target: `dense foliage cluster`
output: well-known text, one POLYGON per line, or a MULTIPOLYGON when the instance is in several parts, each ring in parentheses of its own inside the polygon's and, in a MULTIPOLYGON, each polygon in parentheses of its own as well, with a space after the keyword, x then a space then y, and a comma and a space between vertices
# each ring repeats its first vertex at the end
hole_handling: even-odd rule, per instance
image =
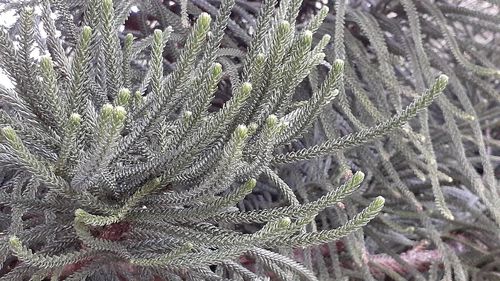
POLYGON ((14 84, 12 88, 0 86, 0 259, 3 263, 0 280, 421 280, 493 280, 500 277, 498 254, 500 231, 499 155, 500 87, 500 4, 495 1, 474 1, 474 8, 466 7, 459 1, 402 0, 332 1, 266 0, 262 2, 226 0, 137 1, 87 0, 8 0, 1 9, 18 11, 19 19, 13 27, 0 29, 0 68, 14 84))

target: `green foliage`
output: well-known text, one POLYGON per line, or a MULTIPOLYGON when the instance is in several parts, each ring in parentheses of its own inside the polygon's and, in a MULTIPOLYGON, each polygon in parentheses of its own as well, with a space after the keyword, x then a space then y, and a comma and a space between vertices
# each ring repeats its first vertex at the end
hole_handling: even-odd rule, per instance
POLYGON ((0 99, 7 102, 0 107, 1 142, 0 203, 12 209, 2 215, 0 257, 22 261, 0 280, 21 280, 25 277, 73 280, 102 280, 110 276, 125 280, 162 278, 166 280, 264 280, 270 276, 283 280, 382 279, 426 278, 399 253, 429 239, 440 255, 432 265, 432 275, 444 275, 445 280, 466 280, 466 276, 479 276, 481 263, 467 261, 446 239, 462 239, 454 233, 469 225, 484 231, 486 250, 471 245, 473 254, 484 254, 484 263, 495 263, 494 252, 500 218, 493 156, 499 145, 483 131, 495 134, 498 101, 498 49, 466 36, 494 30, 498 19, 483 12, 426 1, 381 1, 369 8, 335 0, 334 15, 325 7, 311 12, 308 1, 266 1, 261 4, 230 1, 180 1, 168 8, 159 1, 24 1, 20 7, 19 48, 12 45, 8 29, 0 29, 0 67, 15 84, 15 89, 0 88, 0 99), (119 31, 134 3, 140 8, 139 30, 119 31), (46 41, 40 40, 32 8, 41 3, 46 41), (329 241, 341 239, 354 270, 343 268, 338 248, 329 241), (38 60, 29 56, 34 48, 50 54, 38 60), (217 110, 210 104, 225 94, 227 100, 217 110), (364 170, 367 176, 361 192, 355 192, 366 176, 360 171, 350 175, 350 170, 364 170), (328 256, 318 254, 328 242, 328 256), (386 203, 385 215, 374 219, 386 203), (248 257, 256 261, 253 267, 244 262, 248 257), (385 253, 391 257, 379 257, 368 252, 385 253), (473 31, 459 28, 463 24, 474 27, 473 31), (474 199, 481 200, 476 204, 463 204, 474 199), (178 4, 180 16, 172 11, 178 4), (60 15, 54 21, 51 10, 60 15), (396 10, 396 18, 386 16, 396 10), (186 22, 195 17, 190 28, 186 22), (56 28, 64 35, 58 39, 56 28), (389 139, 381 138, 392 131, 389 139), (443 270, 438 270, 442 258, 443 270))

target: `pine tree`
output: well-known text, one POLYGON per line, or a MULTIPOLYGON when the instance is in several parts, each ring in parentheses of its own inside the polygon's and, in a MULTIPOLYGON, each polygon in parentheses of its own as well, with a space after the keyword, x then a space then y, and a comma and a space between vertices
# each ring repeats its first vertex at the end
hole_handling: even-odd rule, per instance
MULTIPOLYGON (((264 2, 244 53, 220 47, 229 31, 238 30, 229 16, 235 1, 223 1, 212 17, 202 12, 188 29, 188 2, 181 2, 181 20, 163 19, 173 25, 139 40, 118 30, 127 17, 132 2, 115 3, 106 1, 87 1, 81 27, 72 24, 71 6, 61 1, 43 1, 41 19, 48 36, 46 42, 40 42, 33 9, 23 4, 19 25, 19 49, 13 45, 6 30, 0 32, 1 66, 15 84, 15 89, 1 88, 1 98, 6 101, 0 112, 2 131, 0 158, 2 162, 2 204, 9 206, 7 235, 2 238, 1 256, 16 258, 20 263, 2 278, 9 280, 25 277, 73 280, 97 280, 110 276, 123 279, 147 278, 210 280, 219 278, 262 280, 271 276, 284 280, 319 278, 310 265, 303 266, 287 256, 287 248, 304 248, 305 256, 311 256, 311 247, 354 234, 347 242, 350 251, 360 246, 359 230, 380 212, 384 204, 383 197, 361 202, 347 201, 347 213, 338 212, 342 225, 332 229, 316 230, 312 226, 341 201, 346 201, 362 183, 365 174, 358 172, 335 181, 339 187, 329 187, 316 198, 285 182, 281 172, 289 167, 292 171, 304 161, 335 154, 345 172, 345 154, 357 146, 375 140, 393 131, 404 132, 425 158, 425 168, 417 161, 408 168, 418 175, 429 171, 433 195, 440 214, 450 220, 455 218, 444 200, 438 181, 449 176, 437 169, 436 156, 424 139, 430 136, 427 110, 420 115, 421 136, 404 124, 437 99, 450 132, 458 132, 454 118, 472 119, 441 95, 449 80, 445 74, 432 81, 428 74, 416 88, 421 94, 403 108, 401 98, 384 102, 394 105, 396 114, 375 108, 357 80, 353 62, 367 62, 361 47, 349 35, 344 40, 351 48, 344 49, 340 32, 335 32, 333 44, 329 45, 330 35, 323 35, 322 22, 329 19, 325 8, 304 25, 297 20, 302 1, 282 1, 275 11, 275 1, 264 2), (260 185, 271 183, 287 204, 247 210, 240 205, 259 192, 260 185), (293 150, 288 149, 304 137, 319 118, 328 140, 293 150), (356 130, 338 138, 336 129, 330 129, 332 105, 339 108, 356 130), (222 84, 226 84, 229 100, 218 110, 210 109, 210 104, 222 84), (347 89, 357 94, 356 104, 367 110, 358 117, 354 115, 346 95, 347 89), (240 67, 220 56, 225 52, 241 58, 240 67), (38 60, 30 56, 35 47, 51 54, 38 60), (248 270, 242 257, 255 259, 258 270, 248 270), (174 53, 175 64, 164 64, 164 53, 174 53), (51 17, 52 7, 62 13, 57 23, 51 17), (62 21, 65 42, 55 35, 62 21), (366 207, 358 213, 351 203, 366 207), (304 84, 310 84, 310 94, 304 94, 304 84), (180 48, 169 48, 176 43, 180 48)), ((403 196, 425 226, 430 223, 421 203, 395 170, 393 157, 379 140, 373 145, 383 160, 381 169, 368 149, 361 150, 367 157, 361 168, 380 179, 388 176, 382 184, 399 188, 388 196, 403 196)), ((357 10, 345 14, 360 25, 373 44, 376 55, 389 57, 374 20, 357 10)), ((400 89, 390 67, 380 61, 380 75, 370 66, 359 71, 379 88, 400 89), (373 81, 377 75, 384 76, 383 87, 373 81)), ((476 181, 468 161, 463 161, 479 195, 496 219, 495 196, 476 181)), ((496 75, 495 70, 471 64, 453 49, 458 61, 478 75, 496 75)), ((419 27, 414 18, 416 8, 411 1, 401 1, 409 17, 413 37, 418 38, 419 27)), ((417 154, 397 136, 392 144, 412 158, 417 154)), ((452 266, 459 276, 461 268, 453 253, 445 254, 445 267, 452 266)), ((442 254, 448 251, 430 224, 426 228, 442 254)), ((420 46, 416 46, 416 57, 423 70, 428 59, 420 46)), ((438 19, 440 10, 424 1, 421 6, 438 19)), ((384 216, 380 221, 396 229, 402 228, 384 216)), ((334 28, 345 26, 337 15, 334 28)), ((487 169, 486 184, 495 186, 487 169)), ((151 8, 164 11, 162 7, 152 1, 151 8)), ((344 9, 340 0, 336 12, 344 9)), ((460 152, 461 143, 453 143, 460 152)))

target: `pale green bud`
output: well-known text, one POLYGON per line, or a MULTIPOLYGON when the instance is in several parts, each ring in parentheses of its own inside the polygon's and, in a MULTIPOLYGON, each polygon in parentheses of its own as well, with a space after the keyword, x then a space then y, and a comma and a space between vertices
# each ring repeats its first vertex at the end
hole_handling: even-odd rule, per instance
POLYGON ((444 74, 441 74, 437 79, 431 90, 434 94, 436 94, 440 93, 445 90, 446 87, 448 83, 448 76, 444 74))
POLYGON ((438 83, 443 84, 448 84, 449 77, 447 75, 443 74, 442 74, 440 75, 439 75, 438 79, 438 83))
POLYGON ((267 117, 266 122, 267 126, 271 128, 273 128, 277 126, 278 124, 278 119, 276 115, 271 115, 267 117))
POLYGON ((325 53, 321 52, 319 53, 317 53, 314 57, 314 61, 319 61, 319 62, 323 61, 325 57, 325 53))
POLYGON ((157 177, 153 179, 153 184, 155 185, 159 185, 161 182, 161 178, 159 177, 157 177))
POLYGON ((322 38, 318 44, 321 45, 325 46, 330 42, 331 38, 331 36, 327 34, 324 34, 322 38))
POLYGON ((158 44, 160 44, 163 40, 163 34, 162 30, 158 29, 155 29, 154 31, 153 40, 158 44))
POLYGON ((17 135, 14 129, 10 126, 6 126, 2 128, 2 135, 11 143, 15 143, 17 140, 17 135))
POLYGON ((209 14, 204 12, 205 13, 201 13, 198 19, 198 20, 200 24, 203 28, 208 28, 211 22, 211 18, 209 14))
POLYGON ((32 11, 34 11, 32 7, 28 6, 29 7, 25 7, 24 10, 25 13, 30 14, 34 12, 32 11))
POLYGON ((101 114, 104 119, 110 119, 108 118, 112 117, 114 109, 113 105, 107 103, 103 105, 101 109, 101 114))
POLYGON ((130 90, 126 88, 121 88, 117 96, 117 105, 123 106, 127 105, 130 99, 131 95, 130 90))
POLYGON ((255 187, 257 182, 256 179, 253 178, 249 180, 245 183, 244 188, 243 188, 245 193, 250 193, 255 187))
POLYGON ((187 250, 187 251, 192 249, 194 248, 194 244, 190 242, 188 242, 184 244, 183 248, 187 250))
POLYGON ((248 130, 247 126, 243 125, 238 125, 235 131, 235 133, 238 139, 242 139, 246 138, 248 134, 248 130))
POLYGON ((247 95, 251 92, 252 88, 252 84, 248 82, 244 82, 241 87, 241 90, 244 95, 247 95))
POLYGON ((191 111, 184 111, 183 114, 183 119, 187 120, 191 118, 193 114, 193 112, 191 111))
POLYGON ((288 228, 291 224, 291 219, 289 217, 285 217, 281 219, 278 222, 278 227, 281 228, 288 228))
POLYGON ((40 61, 40 65, 43 71, 49 71, 53 68, 53 64, 51 59, 50 56, 42 56, 40 61))
POLYGON ((77 113, 72 113, 70 116, 70 124, 74 126, 80 125, 81 121, 81 115, 77 113))
POLYGON ((127 112, 125 108, 122 106, 117 106, 114 108, 113 117, 116 123, 121 124, 125 120, 127 112))
POLYGON ((159 37, 163 35, 163 31, 160 29, 155 29, 153 33, 155 38, 159 37))
POLYGON ((76 217, 81 217, 86 215, 87 213, 87 212, 83 210, 78 208, 79 209, 74 210, 76 211, 74 212, 76 217))
POLYGON ((215 63, 212 68, 212 75, 216 77, 218 77, 222 72, 222 65, 219 63, 215 63))
POLYGON ((385 198, 381 196, 377 196, 379 197, 376 197, 373 203, 375 207, 376 206, 378 208, 382 207, 385 203, 385 198))
POLYGON ((82 37, 84 41, 89 41, 91 39, 92 33, 92 28, 88 26, 84 26, 82 30, 82 37))
POLYGON ((127 47, 128 46, 132 44, 134 40, 134 38, 133 34, 129 33, 125 36, 124 43, 127 47))
POLYGON ((256 123, 252 122, 253 123, 250 123, 248 127, 249 129, 249 133, 252 134, 258 129, 258 125, 256 123))
POLYGON ((313 35, 312 31, 308 30, 306 30, 305 32, 304 30, 303 37, 304 43, 310 45, 312 43, 313 35))
POLYGON ((103 9, 106 11, 110 11, 113 7, 113 0, 103 0, 103 9))
POLYGON ((359 171, 355 173, 352 178, 351 181, 353 185, 357 185, 362 184, 360 183, 364 180, 365 174, 363 172, 359 171))
POLYGON ((140 104, 142 103, 144 98, 141 93, 140 91, 136 91, 134 94, 134 99, 135 103, 140 104))
POLYGON ((334 62, 333 67, 334 71, 338 73, 338 72, 342 72, 344 68, 344 61, 341 59, 336 59, 334 62))
POLYGON ((290 23, 287 21, 283 21, 278 24, 278 32, 283 33, 288 33, 290 30, 290 23))
POLYGON ((22 244, 20 240, 17 236, 11 236, 9 239, 9 243, 11 246, 12 247, 18 249, 22 248, 22 244))
POLYGON ((474 121, 475 119, 475 117, 473 115, 467 114, 464 116, 466 120, 470 121, 474 121))
POLYGON ((266 54, 261 53, 257 54, 256 58, 256 62, 258 63, 262 63, 264 62, 266 57, 265 55, 266 54))

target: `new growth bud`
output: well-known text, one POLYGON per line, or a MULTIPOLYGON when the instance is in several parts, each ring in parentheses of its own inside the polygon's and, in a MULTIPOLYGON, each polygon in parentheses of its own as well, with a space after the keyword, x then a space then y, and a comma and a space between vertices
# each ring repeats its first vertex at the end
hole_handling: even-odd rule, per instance
POLYGON ((437 80, 439 81, 436 81, 440 84, 448 84, 449 77, 447 75, 443 74, 439 75, 439 76, 437 80))
POLYGON ((322 41, 326 41, 327 44, 331 39, 331 36, 327 34, 326 34, 322 37, 322 41))
POLYGON ((77 113, 72 113, 70 116, 70 124, 74 126, 80 125, 81 121, 81 115, 77 113))
POLYGON ((34 10, 33 7, 28 7, 30 6, 24 8, 24 12, 29 14, 33 13, 34 10))
POLYGON ((353 185, 357 185, 362 184, 360 183, 364 180, 365 174, 363 172, 359 171, 355 173, 352 178, 351 181, 353 185))
POLYGON ((278 227, 281 228, 288 228, 291 224, 291 219, 288 217, 283 217, 285 218, 280 219, 278 223, 278 227))
POLYGON ((235 131, 235 133, 238 139, 242 139, 246 138, 248 134, 248 130, 247 126, 243 125, 238 125, 235 131))
POLYGON ((18 249, 22 248, 22 244, 20 240, 17 236, 11 236, 9 239, 9 244, 10 244, 12 248, 18 249))
POLYGON ((283 21, 278 24, 278 32, 287 33, 290 31, 290 23, 287 21, 283 21))
POLYGON ((266 57, 265 55, 266 54, 261 53, 257 54, 256 58, 256 62, 258 63, 262 63, 264 62, 266 57))
POLYGON ((319 62, 323 61, 325 57, 325 53, 321 52, 316 54, 315 53, 314 60, 314 61, 318 61, 319 62))
POLYGON ((208 28, 211 22, 211 18, 209 14, 207 13, 201 13, 198 19, 198 20, 200 24, 203 28, 208 28))
POLYGON ((53 64, 50 56, 42 56, 40 61, 40 65, 43 70, 45 70, 53 68, 53 64))
POLYGON ((129 45, 132 44, 133 40, 134 42, 134 38, 133 34, 129 33, 125 36, 125 41, 124 39, 125 45, 129 45))
POLYGON ((160 46, 163 40, 163 34, 162 30, 158 29, 156 29, 155 28, 153 37, 154 45, 152 46, 160 46))
POLYGON ((183 245, 183 250, 188 251, 192 250, 194 248, 194 244, 190 242, 188 242, 183 245))
POLYGON ((143 102, 144 98, 141 93, 140 91, 136 91, 134 94, 134 103, 139 104, 141 104, 143 102))
POLYGON ((84 26, 82 30, 82 36, 83 40, 87 41, 90 40, 92 33, 92 28, 88 26, 84 26))
POLYGON ((266 125, 271 128, 272 128, 276 127, 278 123, 278 119, 276 115, 271 115, 267 117, 266 121, 266 125))
POLYGON ((2 135, 11 143, 12 143, 16 142, 17 138, 17 135, 14 129, 10 126, 6 126, 2 128, 2 135))
POLYGON ((434 94, 438 94, 444 91, 448 83, 448 76, 444 74, 440 74, 436 80, 436 81, 431 90, 434 94))
POLYGON ((122 106, 126 106, 128 103, 130 99, 131 95, 130 90, 126 88, 122 88, 119 92, 117 98, 117 105, 122 106))
POLYGON ((103 0, 103 9, 106 11, 108 11, 112 9, 113 7, 113 0, 103 0))
POLYGON ((222 72, 222 65, 219 63, 215 63, 212 68, 212 74, 216 77, 218 77, 222 72))
POLYGON ((155 177, 157 178, 152 179, 151 184, 154 186, 158 186, 161 182, 161 178, 159 177, 155 177))
POLYGON ((248 180, 247 184, 250 189, 253 189, 256 185, 257 182, 255 178, 251 178, 253 179, 248 180))
POLYGON ((249 180, 243 185, 241 192, 244 194, 249 194, 255 188, 257 180, 253 178, 249 180))
POLYGON ((74 213, 76 218, 79 219, 81 219, 87 215, 88 213, 82 209, 78 208, 79 209, 76 209, 74 213))
POLYGON ((373 203, 376 206, 381 208, 385 203, 385 198, 381 196, 377 196, 379 197, 376 197, 373 203))
POLYGON ((252 122, 253 123, 250 123, 249 127, 248 125, 249 130, 253 132, 257 130, 258 126, 257 124, 252 122))
POLYGON ((116 125, 123 123, 124 119, 125 120, 127 112, 123 106, 117 106, 114 108, 113 117, 114 121, 118 124, 116 125))
POLYGON ((154 33, 154 37, 156 38, 164 36, 163 35, 163 31, 159 29, 155 29, 153 33, 154 33))
POLYGON ((113 114, 113 109, 114 109, 113 105, 107 103, 103 105, 101 109, 101 114, 104 119, 109 119, 113 114))
POLYGON ((252 84, 248 82, 244 82, 241 87, 241 90, 244 95, 247 95, 251 92, 252 88, 252 84))
POLYGON ((305 32, 304 30, 303 37, 304 43, 309 44, 313 43, 312 42, 313 35, 312 31, 308 30, 306 30, 305 32))
POLYGON ((337 69, 343 69, 344 67, 344 60, 340 59, 336 59, 334 62, 334 68, 337 69))
POLYGON ((186 110, 185 112, 184 110, 183 117, 185 119, 189 119, 193 114, 193 112, 191 111, 186 110))

